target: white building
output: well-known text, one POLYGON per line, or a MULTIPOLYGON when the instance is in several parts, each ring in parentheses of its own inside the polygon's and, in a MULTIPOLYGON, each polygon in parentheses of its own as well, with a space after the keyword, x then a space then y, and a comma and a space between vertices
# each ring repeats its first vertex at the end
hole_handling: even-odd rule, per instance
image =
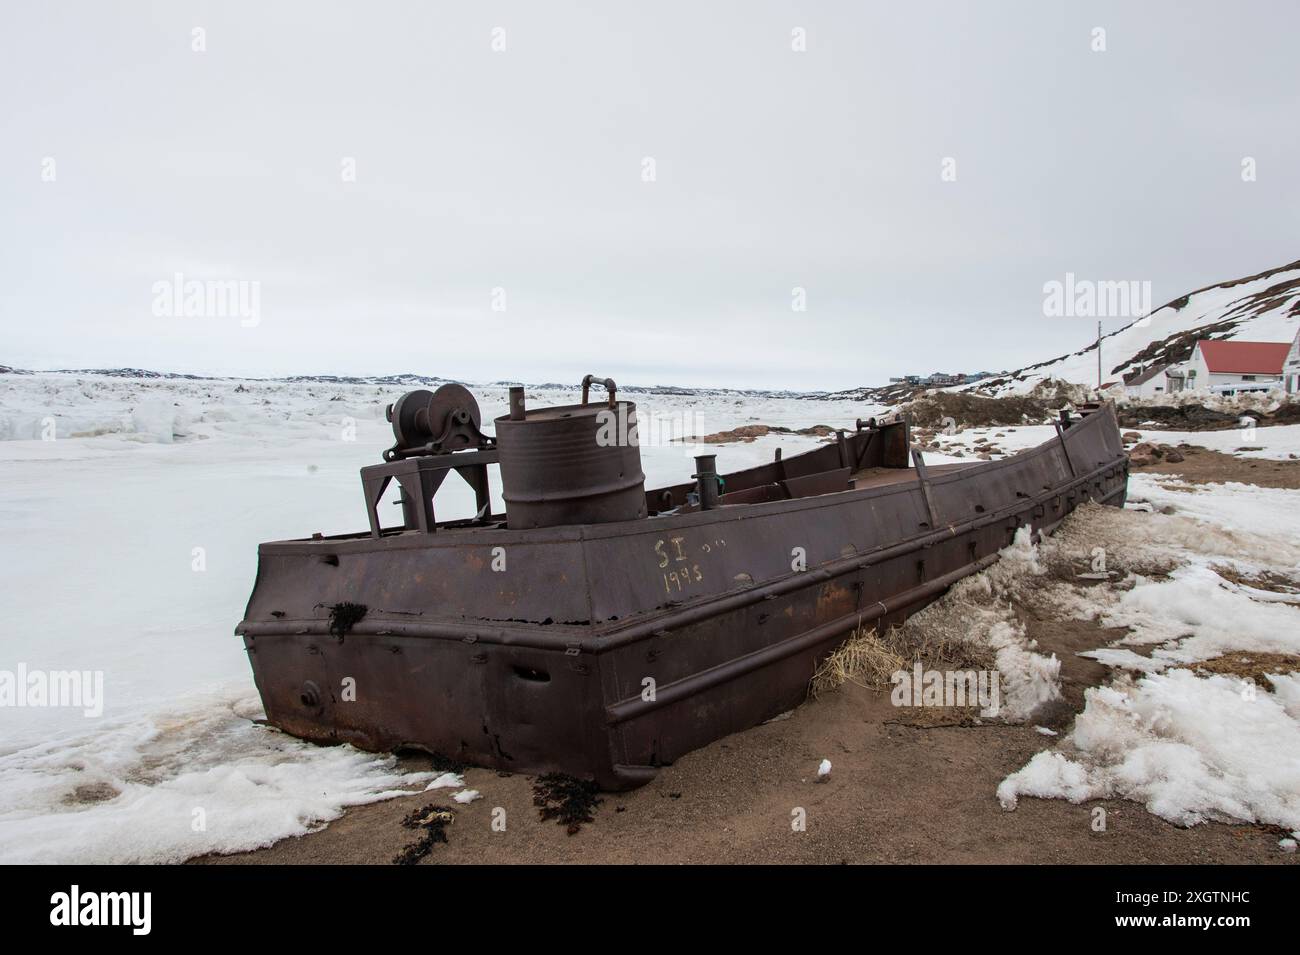
POLYGON ((1169 386, 1165 375, 1170 366, 1166 363, 1155 363, 1148 367, 1140 370, 1125 377, 1124 382, 1125 393, 1130 398, 1147 398, 1164 394, 1169 386))
POLYGON ((1168 369, 1169 390, 1206 390, 1243 384, 1258 385, 1282 384, 1283 364, 1296 343, 1219 340, 1199 340, 1188 361, 1174 369, 1168 369))
POLYGON ((1285 359, 1283 369, 1285 387, 1287 394, 1293 394, 1300 391, 1300 330, 1298 330, 1296 336, 1292 342, 1285 359))

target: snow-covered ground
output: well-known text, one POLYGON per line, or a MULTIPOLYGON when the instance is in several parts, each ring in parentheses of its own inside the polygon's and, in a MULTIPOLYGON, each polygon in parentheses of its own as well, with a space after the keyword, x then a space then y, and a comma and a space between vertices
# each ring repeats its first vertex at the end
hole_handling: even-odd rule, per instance
MULTIPOLYGON (((259 541, 356 531, 366 526, 358 467, 376 462, 393 440, 383 410, 403 389, 343 384, 130 379, 84 375, 0 375, 0 487, 0 566, 6 625, 0 640, 0 672, 77 670, 103 674, 102 714, 86 716, 86 707, 0 706, 0 861, 162 860, 266 844, 337 816, 343 809, 425 781, 395 772, 393 760, 349 749, 308 746, 252 723, 261 711, 241 641, 234 634, 253 583, 259 541)), ((689 479, 694 452, 715 452, 727 471, 816 446, 817 438, 771 434, 752 443, 700 446, 672 440, 751 424, 847 426, 882 409, 859 404, 770 398, 628 394, 640 409, 643 465, 650 486, 689 479)), ((439 496, 439 517, 470 516, 473 495, 462 482, 449 481, 439 496)), ((475 388, 486 422, 506 411, 505 388, 475 388)), ((578 401, 577 390, 538 392, 534 404, 578 401)))
MULTIPOLYGON (((1087 691, 1085 707, 1070 732, 1004 781, 997 794, 1009 810, 1024 796, 1065 798, 1075 802, 1116 797, 1134 800, 1171 822, 1189 826, 1209 819, 1272 824, 1300 831, 1300 676, 1295 671, 1300 655, 1300 491, 1242 484, 1190 485, 1152 473, 1131 476, 1129 511, 1091 521, 1085 543, 1100 546, 1131 569, 1123 580, 1070 593, 1062 586, 1061 612, 1106 627, 1126 628, 1126 635, 1103 649, 1086 653, 1114 670, 1111 683, 1087 691), (1235 675, 1196 672, 1196 664, 1229 655, 1285 654, 1291 662, 1257 683, 1235 675)), ((1048 550, 1065 545, 1055 538, 1039 545, 1048 550)))
MULTIPOLYGON (((359 530, 365 524, 358 472, 392 442, 382 410, 402 389, 346 384, 125 379, 82 375, 0 376, 1 566, 7 625, 0 639, 0 672, 80 670, 103 674, 102 714, 85 716, 85 708, 0 706, 0 861, 157 861, 263 845, 337 817, 347 807, 426 786, 461 787, 460 779, 401 772, 389 757, 304 744, 254 723, 261 711, 241 643, 233 634, 256 573, 256 545, 263 540, 359 530)), ((1256 820, 1300 828, 1300 678, 1281 675, 1251 694, 1231 675, 1206 676, 1181 667, 1231 650, 1300 654, 1300 598, 1241 582, 1272 572, 1300 579, 1300 492, 1241 485, 1183 485, 1166 477, 1135 474, 1130 488, 1135 509, 1089 518, 1089 532, 1134 570, 1125 580, 1063 595, 1061 612, 1131 631, 1096 657, 1114 668, 1115 680, 1093 691, 1071 734, 1043 738, 1044 752, 1006 781, 998 794, 1009 807, 1022 796, 1126 797, 1182 824, 1205 818, 1256 820)), ((754 397, 629 394, 640 410, 643 467, 650 485, 679 481, 692 472, 692 454, 707 449, 726 471, 815 447, 817 438, 770 434, 751 443, 699 446, 671 439, 754 424, 845 427, 882 409, 854 403, 754 397)), ((1008 686, 1006 717, 1022 719, 1055 694, 1059 670, 997 606, 1019 582, 1043 578, 1055 538, 1034 546, 1022 537, 1004 562, 954 589, 983 600, 981 614, 953 619, 986 635, 1008 686)), ((1055 434, 1050 426, 1018 426, 940 434, 928 461, 969 460, 987 438, 1003 455, 1039 444, 1055 434)), ((1286 458, 1300 443, 1300 425, 1257 429, 1248 442, 1240 432, 1150 433, 1163 443, 1187 441, 1244 455, 1286 458)), ((441 517, 468 516, 473 504, 468 488, 450 481, 439 499, 441 517)), ((487 422, 506 411, 505 388, 475 388, 487 422)), ((539 393, 533 403, 575 401, 576 391, 539 393)))
POLYGON ((1142 436, 1141 440, 1171 445, 1185 443, 1244 458, 1280 460, 1300 458, 1300 425, 1276 425, 1265 427, 1232 428, 1227 430, 1187 432, 1133 428, 1142 436))
MULTIPOLYGON (((1139 434, 1141 441, 1170 445, 1185 443, 1244 458, 1275 460, 1288 460, 1300 458, 1300 425, 1273 425, 1272 426, 1191 432, 1141 428, 1121 429, 1126 433, 1133 431, 1139 434)), ((1054 436, 1055 432, 1052 425, 1023 425, 1011 427, 989 427, 967 428, 950 435, 940 432, 932 439, 943 450, 926 452, 926 463, 949 463, 963 460, 968 461, 979 454, 984 447, 993 447, 998 450, 989 457, 995 460, 1041 444, 1054 436)))
POLYGON ((1021 426, 966 428, 950 434, 942 432, 937 433, 932 440, 940 447, 940 451, 928 450, 924 453, 926 464, 951 463, 970 459, 984 452, 984 447, 992 447, 998 450, 989 454, 989 459, 996 460, 1039 445, 1056 436, 1053 425, 1019 425, 1021 426))
MULTIPOLYGON (((1060 615, 1129 630, 1127 636, 1088 655, 1114 669, 1113 683, 1091 690, 1071 733, 1058 739, 1000 786, 998 797, 1011 809, 1021 796, 1058 797, 1078 802, 1107 797, 1131 798, 1169 821, 1188 826, 1208 819, 1267 823, 1300 830, 1300 675, 1280 673, 1259 687, 1229 675, 1197 674, 1190 666, 1231 653, 1283 654, 1300 666, 1300 491, 1236 483, 1192 485, 1164 475, 1133 473, 1128 510, 1076 516, 1059 535, 1032 547, 1020 536, 991 569, 959 583, 945 599, 908 623, 921 630, 959 630, 993 648, 1010 705, 1001 716, 1014 721, 1031 717, 1035 704, 1055 699, 1059 664, 1029 640, 1010 603, 1027 588, 1042 587, 1047 564, 1069 547, 1086 556, 1101 546, 1115 562, 1147 568, 1101 586, 1056 584, 1051 590, 1060 615), (1240 582, 1270 576, 1293 582, 1263 588, 1240 582), (1071 527, 1087 526, 1080 539, 1069 541, 1071 527)), ((1300 454, 1300 426, 1286 425, 1219 431, 1183 432, 1137 429, 1143 440, 1175 445, 1183 441, 1242 458, 1291 459, 1300 454)), ((926 452, 928 463, 968 460, 993 446, 992 460, 1038 445, 1055 435, 1051 425, 971 428, 932 439, 943 450, 926 452)))

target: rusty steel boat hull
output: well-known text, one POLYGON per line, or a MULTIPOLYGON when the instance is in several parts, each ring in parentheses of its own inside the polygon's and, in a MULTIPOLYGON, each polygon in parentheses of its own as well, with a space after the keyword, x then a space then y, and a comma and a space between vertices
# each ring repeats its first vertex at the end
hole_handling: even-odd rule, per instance
POLYGON ((262 544, 255 587, 239 628, 270 723, 302 739, 386 751, 414 748, 501 771, 569 773, 613 790, 644 784, 660 766, 725 735, 754 726, 801 703, 817 665, 857 628, 895 624, 941 595, 954 582, 991 564, 1021 526, 1048 533, 1080 502, 1123 505, 1129 470, 1113 408, 1109 403, 1062 428, 1045 444, 999 461, 952 465, 907 467, 907 429, 867 428, 803 455, 725 476, 728 492, 712 510, 673 508, 692 485, 648 491, 649 518, 616 522, 513 530, 506 522, 438 526, 437 533, 379 533, 262 544), (364 615, 346 627, 331 619, 331 607, 364 607, 364 615))

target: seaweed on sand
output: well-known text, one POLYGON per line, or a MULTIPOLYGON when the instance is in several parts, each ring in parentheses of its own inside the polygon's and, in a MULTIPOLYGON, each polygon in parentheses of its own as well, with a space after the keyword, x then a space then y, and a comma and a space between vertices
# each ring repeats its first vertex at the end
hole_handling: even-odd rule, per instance
POLYGON ((554 819, 561 825, 565 825, 568 834, 572 835, 581 830, 581 824, 594 822, 594 810, 603 800, 597 795, 598 789, 594 782, 580 780, 562 773, 548 773, 538 778, 533 785, 533 802, 539 809, 539 816, 542 821, 554 819))
POLYGON ((401 821, 404 828, 421 831, 421 835, 417 840, 406 847, 393 859, 393 864, 402 865, 411 865, 419 863, 439 843, 447 843, 446 828, 454 819, 455 813, 453 809, 433 804, 429 804, 410 813, 401 821))

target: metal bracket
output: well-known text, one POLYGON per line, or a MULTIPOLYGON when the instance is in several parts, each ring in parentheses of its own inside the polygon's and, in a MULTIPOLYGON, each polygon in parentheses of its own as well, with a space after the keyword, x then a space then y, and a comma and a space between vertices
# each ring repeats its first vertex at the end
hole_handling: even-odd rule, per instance
POLYGON ((401 487, 404 529, 432 533, 437 529, 433 502, 434 496, 450 471, 456 471, 473 488, 476 498, 477 511, 486 521, 491 519, 487 465, 500 462, 498 452, 493 449, 403 458, 386 464, 367 466, 360 470, 372 538, 379 538, 383 530, 377 511, 379 502, 391 481, 395 479, 401 487))
POLYGON ((1069 449, 1062 426, 1059 422, 1055 422, 1054 427, 1071 477, 1078 477, 1075 465, 1071 457, 1069 449))
POLYGON ((931 528, 938 529, 937 510, 932 495, 922 451, 917 447, 913 446, 910 450, 918 477, 931 528))

